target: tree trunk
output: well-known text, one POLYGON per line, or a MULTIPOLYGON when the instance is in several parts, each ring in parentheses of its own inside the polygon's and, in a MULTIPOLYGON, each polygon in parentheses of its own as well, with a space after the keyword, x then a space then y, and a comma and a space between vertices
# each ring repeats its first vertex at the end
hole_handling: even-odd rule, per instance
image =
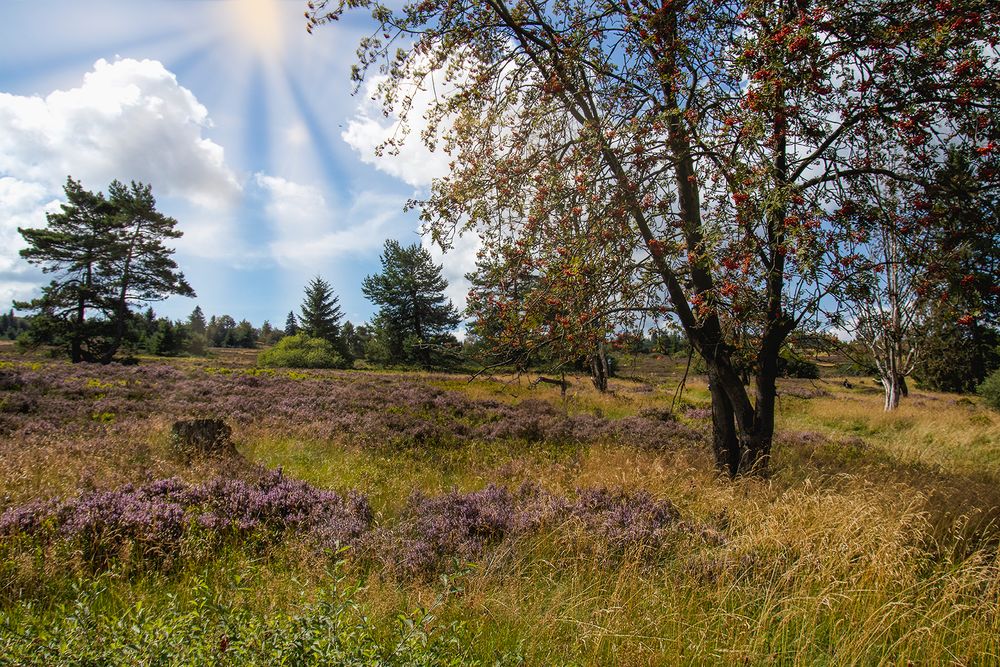
POLYGON ((608 386, 608 380, 610 373, 605 350, 603 344, 600 344, 596 352, 590 358, 590 369, 592 382, 599 392, 603 393, 607 392, 608 386))
POLYGON ((751 429, 745 434, 743 467, 745 472, 765 474, 769 467, 774 428, 776 397, 777 397, 776 384, 778 373, 779 344, 772 344, 762 352, 758 360, 759 368, 754 380, 755 388, 755 402, 751 429))
POLYGON ((712 399, 711 403, 713 432, 713 451, 717 468, 727 473, 730 478, 734 478, 740 473, 741 449, 736 429, 734 410, 719 373, 709 370, 709 386, 712 399))
POLYGON ((83 358, 82 353, 82 339, 86 305, 82 291, 78 296, 78 302, 75 327, 72 334, 70 351, 71 357, 71 362, 75 364, 81 362, 83 358))
MULTIPOLYGON (((748 474, 766 476, 769 468, 774 429, 774 399, 759 400, 762 394, 758 394, 758 404, 748 409, 737 410, 729 394, 734 391, 746 394, 746 389, 741 384, 737 387, 728 382, 710 374, 712 402, 713 450, 717 467, 728 474, 730 478, 748 474)), ((768 386, 769 382, 757 375, 756 382, 759 386, 768 386)))
POLYGON ((885 392, 884 411, 890 411, 894 410, 898 407, 903 391, 904 382, 902 376, 896 374, 889 377, 882 377, 881 379, 885 392))

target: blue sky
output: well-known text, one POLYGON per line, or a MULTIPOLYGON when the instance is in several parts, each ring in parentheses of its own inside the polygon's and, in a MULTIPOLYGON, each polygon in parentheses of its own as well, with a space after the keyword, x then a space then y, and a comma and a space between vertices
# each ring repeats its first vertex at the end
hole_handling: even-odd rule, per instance
MULTIPOLYGON (((339 294, 346 318, 359 323, 374 312, 359 290, 363 277, 380 269, 378 258, 384 239, 419 242, 417 213, 402 213, 403 202, 423 192, 448 161, 410 140, 398 156, 376 158, 373 148, 394 129, 394 119, 384 117, 365 91, 353 97, 349 75, 358 39, 372 27, 361 13, 306 35, 303 0, 48 0, 0 0, 0 305, 36 294, 45 277, 17 257, 23 243, 15 228, 44 225, 45 212, 57 208, 67 174, 94 190, 104 190, 112 179, 151 182, 161 211, 176 218, 185 236, 176 243, 178 262, 198 294, 196 299, 173 298, 153 305, 159 314, 185 318, 197 303, 207 313, 282 324, 288 311, 299 307, 303 287, 316 273, 325 277, 339 294)), ((466 288, 460 276, 471 268, 475 242, 467 239, 455 252, 437 256, 451 284, 449 295, 462 307, 466 288)))

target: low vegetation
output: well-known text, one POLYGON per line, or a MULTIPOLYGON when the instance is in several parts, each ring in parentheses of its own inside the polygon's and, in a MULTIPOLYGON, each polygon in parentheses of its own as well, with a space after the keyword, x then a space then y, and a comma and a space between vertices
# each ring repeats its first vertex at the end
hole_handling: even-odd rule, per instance
POLYGON ((985 664, 999 660, 1000 573, 995 522, 1000 502, 1000 415, 970 399, 913 390, 907 404, 890 414, 880 411, 881 391, 869 380, 782 380, 779 386, 779 427, 771 476, 730 480, 716 471, 709 445, 709 391, 697 376, 676 396, 683 361, 645 356, 600 394, 586 378, 571 377, 568 392, 513 376, 475 380, 445 374, 256 368, 252 355, 101 366, 19 356, 6 346, 0 356, 0 664, 703 664, 707 662, 985 664), (170 425, 175 419, 222 416, 232 427, 237 453, 182 459, 171 448, 170 425))
POLYGON ((989 406, 1000 411, 1000 370, 996 370, 978 387, 978 392, 989 406))
POLYGON ((268 368, 280 367, 291 368, 348 368, 351 364, 341 356, 330 342, 322 338, 312 337, 304 333, 283 337, 277 344, 259 354, 258 362, 261 367, 268 368))

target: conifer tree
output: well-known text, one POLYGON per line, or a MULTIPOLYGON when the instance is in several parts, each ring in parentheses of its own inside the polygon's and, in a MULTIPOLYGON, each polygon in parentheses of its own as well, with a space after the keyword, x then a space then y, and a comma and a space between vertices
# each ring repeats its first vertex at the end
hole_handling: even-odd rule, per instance
POLYGON ((100 357, 103 324, 89 323, 87 317, 92 310, 108 314, 106 294, 109 288, 109 278, 100 267, 110 261, 113 207, 100 193, 94 194, 84 189, 79 181, 68 178, 64 190, 67 201, 58 213, 48 213, 46 227, 18 230, 29 246, 19 252, 29 263, 42 266, 45 273, 54 273, 59 277, 43 288, 41 297, 30 302, 16 303, 19 309, 36 311, 34 335, 39 342, 68 344, 71 360, 75 363, 100 357))
POLYGON ((339 306, 339 298, 334 294, 331 285, 320 277, 316 275, 306 287, 304 300, 301 306, 301 312, 299 322, 302 331, 311 337, 324 339, 339 347, 341 310, 339 306))
POLYGON ((187 320, 192 333, 204 335, 206 331, 206 321, 202 309, 197 305, 187 320))
POLYGON ((150 185, 134 182, 127 186, 114 180, 108 188, 109 199, 115 211, 114 251, 108 268, 114 279, 114 292, 110 295, 113 306, 114 333, 111 348, 102 360, 107 363, 125 340, 130 304, 162 300, 172 294, 193 297, 195 293, 171 256, 174 251, 164 245, 164 240, 179 238, 183 233, 175 229, 178 221, 156 210, 156 202, 150 185))
POLYGON ((67 200, 60 212, 47 214, 47 224, 44 228, 18 230, 28 244, 20 253, 30 263, 43 266, 43 272, 56 274, 57 278, 44 288, 40 297, 30 302, 17 304, 18 308, 35 311, 32 332, 37 342, 67 344, 72 362, 91 361, 109 362, 132 334, 129 329, 130 306, 164 299, 171 295, 194 296, 194 292, 171 257, 173 250, 164 246, 164 240, 179 238, 182 234, 174 228, 178 221, 157 211, 150 186, 134 182, 128 187, 115 180, 109 187, 107 196, 85 190, 79 182, 68 177, 64 190, 67 200))
POLYGON ((299 327, 297 319, 293 311, 290 311, 286 319, 284 330, 284 334, 287 336, 293 336, 297 334, 299 330, 299 327))
POLYGON ((445 335, 461 321, 461 316, 444 294, 449 282, 441 275, 442 267, 435 264, 429 252, 418 244, 404 247, 395 240, 387 240, 381 257, 382 273, 364 278, 362 291, 369 300, 381 308, 376 319, 377 328, 376 337, 383 341, 391 361, 416 361, 428 368, 432 362, 431 346, 444 342, 445 335))

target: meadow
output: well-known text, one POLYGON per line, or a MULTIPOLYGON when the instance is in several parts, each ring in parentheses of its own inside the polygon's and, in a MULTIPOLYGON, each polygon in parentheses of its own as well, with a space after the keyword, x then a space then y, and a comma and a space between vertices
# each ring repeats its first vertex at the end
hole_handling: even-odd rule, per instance
POLYGON ((206 359, 144 360, 137 366, 76 364, 23 354, 0 349, 0 665, 345 664, 354 665, 997 664, 1000 660, 1000 416, 971 398, 913 390, 899 410, 883 414, 881 391, 867 378, 781 381, 777 438, 770 476, 730 481, 716 474, 709 449, 708 390, 696 375, 678 392, 683 364, 650 356, 624 362, 609 394, 598 394, 585 378, 572 378, 568 392, 513 375, 471 380, 465 375, 382 371, 308 371, 255 368, 252 354, 229 353, 206 359), (170 426, 177 418, 222 417, 232 426, 236 453, 212 457, 184 456, 171 445, 170 426))

